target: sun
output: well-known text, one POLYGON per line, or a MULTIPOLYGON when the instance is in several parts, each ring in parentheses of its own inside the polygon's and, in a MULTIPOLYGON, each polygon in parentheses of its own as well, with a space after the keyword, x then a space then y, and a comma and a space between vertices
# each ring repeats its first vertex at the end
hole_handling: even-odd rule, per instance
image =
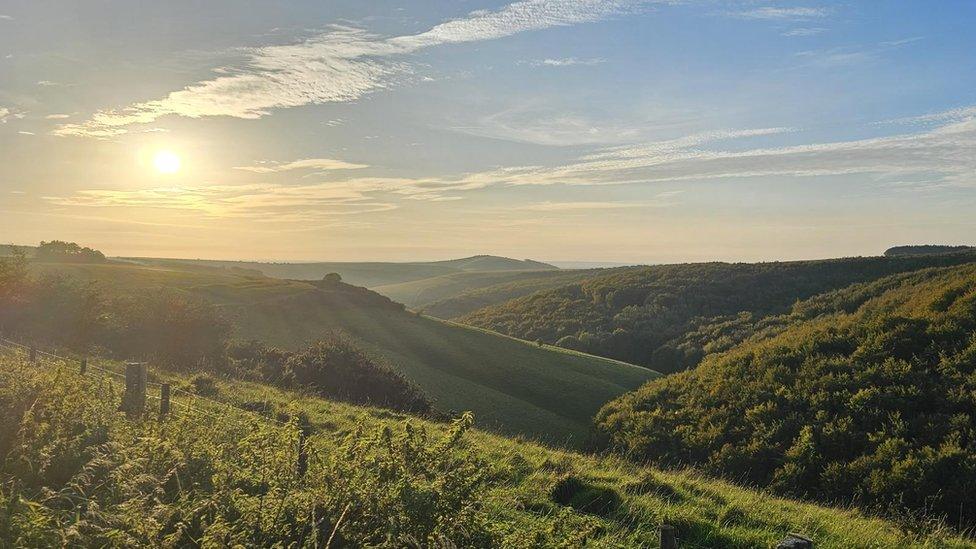
POLYGON ((181 160, 179 156, 172 152, 167 150, 160 150, 153 156, 153 163, 158 172, 165 174, 173 174, 180 170, 181 164, 181 160))

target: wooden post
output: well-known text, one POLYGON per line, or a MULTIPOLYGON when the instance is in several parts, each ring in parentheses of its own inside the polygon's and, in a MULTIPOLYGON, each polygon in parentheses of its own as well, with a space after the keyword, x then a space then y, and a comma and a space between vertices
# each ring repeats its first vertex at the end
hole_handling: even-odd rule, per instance
POLYGON ((170 412, 170 401, 171 389, 169 383, 164 383, 161 385, 160 402, 160 407, 159 411, 160 419, 165 418, 170 412))
POLYGON ((32 365, 33 364, 37 362, 37 351, 35 347, 34 346, 30 346, 29 351, 29 361, 32 365))
POLYGON ((148 377, 148 371, 146 363, 127 362, 125 372, 125 392, 123 396, 122 405, 123 409, 130 418, 136 417, 142 414, 145 408, 146 402, 146 388, 148 377))
POLYGON ((80 360, 80 374, 82 375, 86 374, 87 368, 87 358, 83 358, 81 359, 80 360))
POLYGON ((298 455, 296 467, 297 475, 301 478, 307 474, 308 464, 307 437, 310 428, 308 416, 303 412, 298 415, 299 440, 298 441, 298 455))
POLYGON ((663 524, 660 527, 660 549, 677 549, 678 547, 676 535, 674 526, 663 524))

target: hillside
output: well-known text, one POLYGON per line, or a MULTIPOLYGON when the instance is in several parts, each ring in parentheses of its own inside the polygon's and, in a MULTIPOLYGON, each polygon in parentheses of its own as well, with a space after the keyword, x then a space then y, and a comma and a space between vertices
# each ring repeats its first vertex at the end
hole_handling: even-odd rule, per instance
POLYGON ((917 255, 950 253, 969 252, 976 251, 976 247, 968 246, 929 245, 909 245, 905 246, 898 246, 887 249, 884 253, 885 256, 917 255))
POLYGON ((410 307, 439 318, 450 319, 487 306, 505 301, 541 290, 555 288, 609 272, 604 269, 584 270, 512 271, 480 271, 455 273, 397 284, 379 286, 372 289, 410 307))
POLYGON ((406 312, 401 305, 371 291, 341 283, 331 287, 327 284, 268 278, 197 266, 187 269, 118 264, 81 265, 35 264, 33 268, 42 273, 61 273, 76 280, 96 282, 99 289, 108 294, 152 295, 173 290, 217 304, 239 338, 251 338, 293 350, 335 329, 345 333, 417 385, 444 411, 473 410, 482 426, 513 434, 523 434, 545 440, 578 446, 587 439, 593 414, 606 402, 658 375, 654 372, 620 362, 529 343, 477 329, 451 324, 406 312))
POLYGON ((800 495, 827 502, 852 501, 865 508, 942 518, 962 530, 976 528, 976 510, 971 503, 976 484, 976 265, 965 265, 901 274, 822 295, 795 305, 790 314, 772 320, 727 352, 709 356, 696 369, 657 380, 605 406, 596 421, 615 446, 635 458, 676 465, 696 465, 711 473, 766 486, 781 494, 800 495))
POLYGON ((276 278, 306 280, 319 280, 329 273, 339 273, 346 282, 356 286, 373 287, 407 282, 457 273, 479 271, 532 271, 557 270, 553 266, 529 260, 518 260, 494 256, 481 255, 461 259, 433 262, 412 262, 406 263, 384 262, 335 262, 279 263, 190 259, 144 258, 119 258, 126 261, 143 265, 182 268, 201 266, 231 269, 244 269, 276 278))
MULTIPOLYGON (((79 376, 77 366, 31 365, 0 352, 0 513, 0 540, 19 547, 69 546, 110 547, 159 546, 312 546, 603 547, 656 547, 658 526, 663 520, 676 526, 681 547, 771 547, 791 531, 809 535, 820 548, 883 547, 973 547, 970 543, 943 530, 924 534, 853 511, 837 510, 778 498, 686 472, 665 472, 613 458, 576 454, 470 429, 464 418, 453 424, 434 423, 390 412, 305 397, 264 386, 227 380, 218 384, 216 399, 286 418, 305 413, 307 421, 277 425, 240 410, 175 391, 172 415, 156 420, 157 401, 150 399, 147 421, 130 421, 118 413, 120 385, 92 370, 79 376), (299 476, 296 468, 299 427, 308 431, 308 473, 299 476)), ((178 388, 189 388, 186 378, 155 375, 178 388)), ((92 366, 118 372, 118 365, 99 361, 92 366)))
POLYGON ((953 265, 976 262, 976 253, 920 256, 851 258, 830 260, 746 264, 711 263, 667 265, 627 269, 486 307, 456 319, 460 322, 531 340, 535 340, 648 366, 664 373, 694 367, 706 352, 705 344, 718 344, 724 328, 741 314, 758 318, 785 313, 798 300, 855 283, 870 281, 889 275, 928 267, 953 265), (690 341, 687 336, 695 331, 707 336, 690 341))

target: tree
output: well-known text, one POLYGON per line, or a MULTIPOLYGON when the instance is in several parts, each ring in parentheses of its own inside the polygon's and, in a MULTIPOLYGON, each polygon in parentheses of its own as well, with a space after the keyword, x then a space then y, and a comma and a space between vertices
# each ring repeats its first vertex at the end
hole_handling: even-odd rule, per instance
POLYGON ((73 242, 54 240, 47 242, 42 241, 36 251, 36 257, 39 261, 62 262, 95 263, 106 261, 103 253, 88 247, 82 247, 73 242))
POLYGON ((333 286, 337 286, 341 283, 342 279, 341 274, 334 272, 325 275, 322 280, 326 285, 333 286))

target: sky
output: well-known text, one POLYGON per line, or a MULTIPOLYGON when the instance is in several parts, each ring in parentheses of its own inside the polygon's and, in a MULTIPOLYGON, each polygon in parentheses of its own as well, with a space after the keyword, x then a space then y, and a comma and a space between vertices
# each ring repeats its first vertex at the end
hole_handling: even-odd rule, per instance
POLYGON ((116 255, 258 260, 411 261, 489 254, 542 260, 638 263, 780 260, 878 254, 889 246, 916 243, 976 244, 976 1, 812 2, 616 0, 292 1, 0 0, 0 243, 30 244, 53 239, 71 240, 116 255))

